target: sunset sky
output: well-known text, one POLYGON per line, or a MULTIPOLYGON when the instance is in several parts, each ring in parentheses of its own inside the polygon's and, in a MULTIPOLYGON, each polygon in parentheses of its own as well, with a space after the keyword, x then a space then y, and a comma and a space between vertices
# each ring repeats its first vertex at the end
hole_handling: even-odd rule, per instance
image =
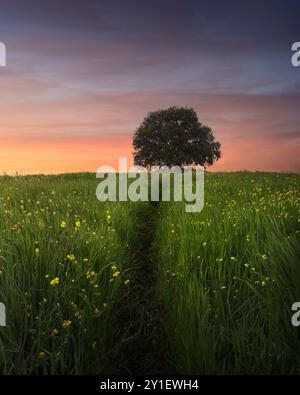
POLYGON ((127 157, 132 161, 132 134, 148 112, 175 105, 193 107, 201 121, 212 128, 216 137, 222 144, 222 159, 212 167, 211 171, 259 170, 300 172, 300 67, 296 68, 291 65, 291 45, 300 39, 300 4, 299 0, 281 1, 176 1, 162 0, 158 1, 48 0, 8 0, 0 2, 0 42, 5 42, 7 49, 7 68, 0 67, 0 173, 55 173, 81 171, 96 171, 100 165, 117 165, 118 157, 127 157))

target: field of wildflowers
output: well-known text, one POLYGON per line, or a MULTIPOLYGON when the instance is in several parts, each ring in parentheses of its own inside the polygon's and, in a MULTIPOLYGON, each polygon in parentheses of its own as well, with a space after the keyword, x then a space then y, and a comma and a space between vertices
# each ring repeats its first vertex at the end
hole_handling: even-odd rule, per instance
POLYGON ((205 205, 202 212, 189 215, 185 213, 183 206, 177 203, 161 204, 154 246, 157 265, 161 268, 158 287, 166 308, 163 323, 166 342, 165 356, 178 373, 256 373, 300 373, 300 330, 291 325, 291 305, 300 299, 300 177, 296 175, 257 173, 233 173, 228 174, 207 174, 205 182, 205 205))
POLYGON ((113 372, 119 362, 119 349, 123 339, 119 332, 117 316, 118 300, 130 285, 128 275, 131 268, 126 258, 132 225, 130 217, 130 204, 100 204, 95 196, 96 181, 94 176, 85 175, 63 176, 2 177, 0 183, 1 187, 0 206, 0 299, 7 307, 7 327, 0 329, 0 371, 5 374, 16 373, 20 374, 85 373, 113 372))
POLYGON ((138 203, 100 203, 95 196, 97 182, 94 175, 86 174, 52 176, 0 177, 0 300, 7 308, 7 327, 0 327, 0 372, 4 374, 52 374, 135 373, 142 366, 150 372, 154 364, 167 373, 300 373, 300 331, 291 325, 291 305, 300 299, 300 245, 299 241, 300 209, 300 177, 296 175, 257 173, 222 173, 205 175, 205 207, 201 213, 185 213, 184 202, 138 203))

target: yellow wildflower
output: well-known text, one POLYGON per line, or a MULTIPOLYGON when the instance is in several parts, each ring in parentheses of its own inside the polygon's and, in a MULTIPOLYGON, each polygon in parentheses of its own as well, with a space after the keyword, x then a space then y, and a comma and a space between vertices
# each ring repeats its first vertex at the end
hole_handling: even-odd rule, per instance
POLYGON ((53 336, 57 336, 59 334, 59 330, 55 328, 55 329, 52 330, 52 334, 53 336))
POLYGON ((69 320, 64 320, 62 324, 63 328, 68 328, 71 324, 72 322, 69 320))
POLYGON ((97 276, 97 272, 93 271, 87 271, 86 274, 86 278, 88 279, 92 277, 96 277, 97 276))
POLYGON ((46 355, 45 352, 42 351, 38 353, 38 358, 40 359, 44 359, 46 355))
POLYGON ((107 209, 106 216, 106 222, 109 226, 111 223, 111 216, 109 211, 107 209))
POLYGON ((63 229, 67 227, 67 225, 65 221, 62 221, 60 225, 61 228, 63 229))
POLYGON ((76 260, 76 258, 74 254, 68 254, 66 258, 71 262, 75 262, 76 260))
POLYGON ((53 286, 59 285, 60 280, 58 279, 60 278, 56 277, 54 278, 50 281, 50 285, 53 286))

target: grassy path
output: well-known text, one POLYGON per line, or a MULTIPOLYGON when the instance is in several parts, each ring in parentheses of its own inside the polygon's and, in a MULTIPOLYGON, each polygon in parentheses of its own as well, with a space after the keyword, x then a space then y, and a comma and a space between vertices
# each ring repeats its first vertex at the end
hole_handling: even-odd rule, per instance
POLYGON ((124 330, 128 332, 124 346, 121 352, 121 359, 125 365, 120 367, 121 373, 146 374, 162 373, 167 371, 162 353, 163 347, 160 330, 160 323, 163 318, 163 308, 161 300, 157 292, 157 269, 156 264, 153 260, 152 247, 153 240, 155 233, 158 207, 157 203, 146 203, 138 206, 135 212, 135 234, 136 238, 130 248, 130 259, 135 263, 135 270, 132 271, 130 289, 123 298, 123 307, 120 319, 124 330))

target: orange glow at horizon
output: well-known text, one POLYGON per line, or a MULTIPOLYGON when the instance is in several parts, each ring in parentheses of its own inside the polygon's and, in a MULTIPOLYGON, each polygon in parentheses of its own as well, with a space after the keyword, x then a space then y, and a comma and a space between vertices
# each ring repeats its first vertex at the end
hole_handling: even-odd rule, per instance
POLYGON ((132 150, 129 139, 126 135, 125 137, 103 138, 85 139, 81 138, 75 139, 57 139, 43 140, 7 139, 3 142, 0 138, 0 169, 3 174, 13 175, 17 173, 22 175, 33 174, 53 174, 79 172, 96 172, 99 166, 106 165, 112 166, 118 169, 118 157, 124 157, 128 158, 128 165, 132 166, 132 150))
MULTIPOLYGON (((69 139, 65 138, 49 139, 0 139, 0 173, 11 175, 18 174, 22 175, 33 174, 54 174, 80 172, 96 172, 99 167, 104 165, 113 166, 118 172, 119 166, 119 158, 128 158, 128 168, 133 165, 132 148, 132 136, 115 136, 110 138, 79 138, 69 139)), ((248 170, 253 171, 297 172, 297 157, 298 147, 291 148, 288 143, 271 145, 268 139, 250 139, 234 142, 223 143, 223 157, 207 170, 215 172, 248 170), (289 155, 290 159, 285 168, 282 163, 277 165, 271 160, 276 156, 280 157, 289 155)))

